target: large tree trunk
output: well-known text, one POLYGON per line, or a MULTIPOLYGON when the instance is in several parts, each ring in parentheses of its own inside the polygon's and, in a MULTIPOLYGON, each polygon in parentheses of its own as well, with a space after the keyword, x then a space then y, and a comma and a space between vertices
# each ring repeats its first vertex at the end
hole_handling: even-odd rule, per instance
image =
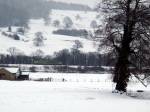
MULTIPOLYGON (((132 35, 133 27, 135 23, 131 21, 130 21, 129 17, 130 18, 128 14, 127 13, 127 18, 126 25, 124 25, 124 33, 123 38, 122 38, 120 47, 118 51, 118 57, 117 62, 115 68, 114 75, 113 79, 114 77, 113 82, 117 83, 116 84, 116 90, 126 92, 127 83, 128 83, 130 75, 129 64, 130 64, 129 62, 129 58, 131 51, 130 44, 132 40, 132 35)), ((127 12, 129 12, 128 10, 127 12)))
POLYGON ((117 62, 115 68, 113 80, 113 82, 117 83, 116 84, 116 88, 114 88, 118 91, 121 91, 126 92, 127 83, 128 83, 130 75, 129 64, 129 59, 128 61, 130 53, 130 49, 129 42, 124 40, 122 46, 120 50, 120 52, 118 52, 118 57, 117 62))

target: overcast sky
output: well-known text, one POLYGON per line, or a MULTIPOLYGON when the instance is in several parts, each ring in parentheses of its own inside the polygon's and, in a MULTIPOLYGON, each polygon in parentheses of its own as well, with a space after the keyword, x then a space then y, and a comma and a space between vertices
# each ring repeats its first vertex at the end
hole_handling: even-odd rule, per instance
POLYGON ((92 7, 96 5, 96 3, 97 3, 101 0, 52 0, 54 1, 58 1, 70 3, 76 3, 88 5, 92 7))

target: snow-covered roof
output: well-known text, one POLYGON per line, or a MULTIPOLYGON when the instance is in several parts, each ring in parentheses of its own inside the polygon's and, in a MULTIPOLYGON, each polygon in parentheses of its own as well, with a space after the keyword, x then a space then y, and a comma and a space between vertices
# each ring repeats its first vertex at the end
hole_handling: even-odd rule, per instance
POLYGON ((12 73, 17 73, 19 69, 20 68, 14 67, 1 67, 0 69, 4 69, 12 73))

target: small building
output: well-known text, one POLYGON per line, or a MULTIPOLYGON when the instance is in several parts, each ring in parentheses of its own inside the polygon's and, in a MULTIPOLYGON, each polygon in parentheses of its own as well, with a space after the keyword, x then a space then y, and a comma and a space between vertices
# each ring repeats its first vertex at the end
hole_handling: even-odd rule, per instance
POLYGON ((21 68, 15 67, 1 67, 0 70, 0 80, 29 80, 29 74, 23 74, 21 70, 19 69, 21 68))
POLYGON ((0 69, 0 80, 16 80, 19 75, 19 68, 15 67, 3 67, 1 68, 0 69))

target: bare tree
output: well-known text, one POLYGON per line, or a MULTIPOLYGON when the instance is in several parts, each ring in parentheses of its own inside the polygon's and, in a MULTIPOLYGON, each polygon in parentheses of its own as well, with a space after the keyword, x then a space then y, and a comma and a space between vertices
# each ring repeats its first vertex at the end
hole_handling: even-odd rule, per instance
POLYGON ((54 20, 53 23, 54 28, 55 27, 59 27, 60 25, 60 21, 58 20, 54 20))
POLYGON ((112 50, 115 50, 117 55, 116 56, 116 63, 114 73, 113 80, 116 84, 116 90, 126 92, 126 90, 127 84, 132 73, 133 74, 137 74, 140 68, 137 66, 139 62, 138 63, 138 58, 139 60, 141 55, 142 57, 142 62, 145 64, 146 60, 150 59, 150 54, 149 50, 150 46, 150 5, 148 1, 149 0, 113 0, 115 1, 109 0, 103 0, 103 4, 102 9, 106 16, 105 21, 105 30, 103 33, 104 38, 103 40, 103 44, 111 46, 112 50), (137 69, 132 71, 130 66, 131 66, 137 69))
POLYGON ((10 25, 8 28, 8 32, 12 32, 12 27, 10 25))
POLYGON ((83 48, 83 45, 81 41, 77 40, 75 40, 75 44, 73 45, 73 49, 80 50, 78 49, 83 48))
POLYGON ((80 15, 78 14, 75 16, 76 20, 81 20, 82 19, 80 15))
POLYGON ((45 45, 44 44, 44 38, 42 33, 41 32, 37 32, 36 34, 35 32, 35 37, 33 41, 33 44, 38 47, 45 45))
POLYGON ((37 50, 31 54, 33 57, 42 58, 44 56, 44 52, 41 50, 39 49, 37 50))
POLYGON ((15 47, 11 47, 7 49, 7 53, 8 51, 11 56, 24 55, 24 53, 20 51, 20 50, 15 47))
POLYGON ((90 26, 90 27, 96 29, 94 28, 98 28, 98 25, 96 21, 95 20, 91 21, 90 26))
POLYGON ((47 27, 48 26, 50 25, 51 21, 50 15, 46 15, 43 17, 44 23, 47 27))
POLYGON ((63 21, 65 29, 66 28, 71 28, 73 24, 73 23, 70 17, 65 17, 63 21))
POLYGON ((77 62, 78 55, 80 54, 80 48, 83 48, 83 45, 81 41, 77 40, 73 41, 76 43, 74 44, 72 50, 71 48, 71 52, 73 57, 73 63, 76 64, 77 62))

